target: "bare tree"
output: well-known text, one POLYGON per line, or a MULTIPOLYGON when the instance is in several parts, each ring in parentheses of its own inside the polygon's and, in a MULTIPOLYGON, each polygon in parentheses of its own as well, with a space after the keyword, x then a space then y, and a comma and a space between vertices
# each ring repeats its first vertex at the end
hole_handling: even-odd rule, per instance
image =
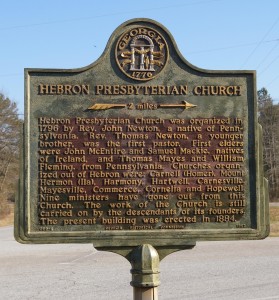
POLYGON ((268 93, 267 89, 263 88, 258 91, 259 121, 263 128, 263 138, 264 158, 263 156, 264 164, 264 169, 265 177, 269 180, 270 192, 270 200, 277 200, 279 197, 279 139, 279 105, 274 105, 273 100, 268 93))
POLYGON ((18 116, 18 112, 16 103, 12 101, 1 93, 0 94, 0 214, 3 215, 7 210, 7 202, 8 198, 13 198, 15 193, 16 183, 18 176, 19 143, 20 137, 20 127, 21 121, 18 116))

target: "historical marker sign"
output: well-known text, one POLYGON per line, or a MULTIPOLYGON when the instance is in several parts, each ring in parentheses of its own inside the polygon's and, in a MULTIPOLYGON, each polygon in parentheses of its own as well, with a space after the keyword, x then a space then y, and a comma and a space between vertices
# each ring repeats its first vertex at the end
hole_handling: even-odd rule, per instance
POLYGON ((231 239, 253 239, 264 238, 268 233, 268 200, 266 186, 262 173, 260 128, 257 122, 255 71, 208 71, 192 66, 181 56, 170 33, 158 23, 148 19, 137 19, 126 22, 115 30, 100 60, 87 67, 71 70, 25 69, 26 105, 22 160, 22 170, 16 216, 16 239, 21 242, 47 243, 68 242, 92 242, 98 246, 134 246, 148 243, 154 246, 175 245, 182 246, 189 241, 231 239))

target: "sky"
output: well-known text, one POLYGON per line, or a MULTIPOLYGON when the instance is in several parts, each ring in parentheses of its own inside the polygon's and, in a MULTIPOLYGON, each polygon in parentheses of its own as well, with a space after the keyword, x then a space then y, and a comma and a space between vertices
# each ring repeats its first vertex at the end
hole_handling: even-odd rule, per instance
POLYGON ((0 22, 1 50, 0 67, 0 92, 18 104, 19 115, 24 113, 24 68, 47 68, 68 69, 84 67, 96 61, 102 53, 110 36, 117 27, 126 21, 135 18, 147 18, 152 19, 160 23, 168 29, 174 38, 183 57, 197 67, 210 70, 257 70, 257 90, 265 87, 275 102, 279 103, 279 0, 273 0, 142 0, 138 1, 124 0, 119 1, 111 0, 46 0, 17 0, 0 0, 0 7, 1 15, 0 22))

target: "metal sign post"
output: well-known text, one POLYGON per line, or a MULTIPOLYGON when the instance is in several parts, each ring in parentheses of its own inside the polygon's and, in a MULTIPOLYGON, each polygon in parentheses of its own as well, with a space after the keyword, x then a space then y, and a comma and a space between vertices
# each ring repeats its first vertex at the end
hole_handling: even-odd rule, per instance
POLYGON ((132 280, 130 283, 133 288, 133 300, 158 300, 158 287, 160 284, 160 278, 159 276, 160 272, 159 267, 160 261, 168 255, 177 251, 182 250, 190 250, 195 247, 196 243, 192 242, 188 242, 182 247, 177 248, 172 246, 159 247, 158 246, 156 250, 152 245, 148 244, 144 244, 140 246, 134 247, 112 247, 114 246, 102 247, 94 246, 97 250, 102 251, 109 251, 120 255, 127 259, 130 263, 132 267, 131 272, 132 276, 132 280))
POLYGON ((147 244, 145 244, 132 251, 131 256, 131 263, 132 267, 131 271, 132 277, 131 285, 133 286, 134 296, 134 300, 158 300, 158 293, 157 288, 160 284, 159 275, 159 256, 155 248, 147 244))

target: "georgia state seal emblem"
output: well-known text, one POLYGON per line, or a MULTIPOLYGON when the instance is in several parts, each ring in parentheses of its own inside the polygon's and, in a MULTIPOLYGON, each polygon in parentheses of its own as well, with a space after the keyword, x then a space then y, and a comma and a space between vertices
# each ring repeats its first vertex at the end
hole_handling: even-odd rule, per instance
POLYGON ((143 81, 151 80, 161 72, 165 66, 168 59, 168 46, 163 36, 158 32, 152 28, 144 27, 135 27, 125 32, 118 40, 115 50, 116 61, 121 71, 127 76, 133 79, 143 81))

